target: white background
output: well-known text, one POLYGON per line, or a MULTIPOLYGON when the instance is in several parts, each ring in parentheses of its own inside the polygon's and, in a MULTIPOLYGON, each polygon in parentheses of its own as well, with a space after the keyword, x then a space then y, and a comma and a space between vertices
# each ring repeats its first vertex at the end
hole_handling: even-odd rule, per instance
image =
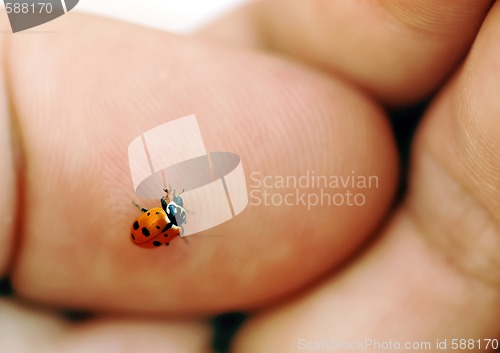
POLYGON ((99 14, 169 31, 183 33, 188 33, 218 17, 247 0, 81 0, 74 10, 99 14))

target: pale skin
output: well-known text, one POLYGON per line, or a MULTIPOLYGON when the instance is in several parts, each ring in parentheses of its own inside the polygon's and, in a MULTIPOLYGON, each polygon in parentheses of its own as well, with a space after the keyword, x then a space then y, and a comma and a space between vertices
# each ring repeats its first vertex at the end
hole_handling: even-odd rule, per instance
MULTIPOLYGON (((9 348, 24 344, 25 351, 70 352, 209 352, 210 328, 202 319, 221 312, 239 310, 253 313, 234 341, 232 352, 296 352, 298 340, 371 338, 410 341, 462 338, 494 338, 500 335, 500 119, 500 4, 489 1, 433 0, 370 1, 278 0, 249 5, 208 27, 190 39, 108 20, 71 14, 38 28, 40 34, 0 35, 1 56, 0 89, 0 190, 0 276, 10 276, 16 295, 0 300, 0 343, 9 348), (127 240, 130 223, 137 215, 127 162, 127 144, 146 129, 195 112, 208 150, 231 151, 241 156, 247 173, 257 171, 273 175, 299 175, 305 168, 326 175, 362 174, 379 176, 380 188, 366 191, 367 203, 362 207, 318 207, 305 219, 301 207, 249 207, 240 217, 215 229, 223 238, 202 237, 187 245, 176 241, 163 251, 137 249, 127 240), (433 96, 413 139, 407 191, 400 203, 393 207, 400 166, 385 107, 409 105, 433 96), (95 316, 75 326, 58 314, 68 308, 93 312, 95 316)), ((8 30, 3 14, 1 28, 8 30)))

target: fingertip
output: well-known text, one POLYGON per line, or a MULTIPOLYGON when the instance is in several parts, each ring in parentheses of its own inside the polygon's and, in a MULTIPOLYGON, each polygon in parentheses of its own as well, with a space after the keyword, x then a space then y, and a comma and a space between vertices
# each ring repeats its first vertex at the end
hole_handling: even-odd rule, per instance
POLYGON ((413 169, 408 200, 415 217, 426 230, 428 239, 450 258, 458 269, 492 285, 500 284, 500 268, 497 254, 500 250, 499 226, 500 222, 500 154, 500 131, 499 126, 500 104, 496 93, 500 88, 500 47, 498 39, 500 35, 500 4, 496 3, 489 13, 469 55, 461 68, 433 104, 416 136, 414 152, 413 169))
POLYGON ((56 314, 35 306, 24 306, 13 301, 0 299, 0 351, 5 352, 50 352, 83 353, 105 352, 109 353, 132 352, 153 352, 208 353, 212 334, 211 327, 206 323, 199 321, 164 319, 99 317, 78 322, 68 322, 56 314))
MULTIPOLYGON (((83 16, 67 28, 63 20, 58 24, 57 39, 22 37, 12 54, 12 71, 16 78, 16 95, 28 150, 30 195, 33 201, 28 205, 24 245, 13 275, 14 284, 19 295, 45 304, 94 311, 169 313, 199 315, 226 310, 242 310, 263 306, 291 294, 321 277, 343 262, 378 226, 391 204, 396 184, 397 158, 392 134, 384 112, 377 104, 344 81, 330 79, 299 65, 260 54, 224 48, 188 38, 180 38, 150 30, 83 16), (226 236, 223 243, 212 239, 186 246, 178 241, 156 250, 144 250, 131 245, 129 229, 138 211, 129 203, 133 192, 126 151, 129 143, 143 132, 195 111, 208 151, 230 151, 240 156, 247 176, 254 171, 265 177, 297 178, 309 171, 328 178, 349 180, 352 184, 328 186, 324 191, 329 197, 325 204, 310 210, 299 200, 290 205, 251 205, 234 220, 220 226, 226 236), (353 177, 377 177, 381 184, 371 187, 352 187, 353 177), (347 204, 346 193, 354 189, 367 199, 360 205, 347 204), (26 62, 35 55, 43 70, 38 70, 26 62), (144 60, 144 52, 149 53, 146 65, 136 65, 144 60), (47 81, 55 85, 53 90, 46 90, 47 81), (76 23, 89 31, 82 34, 76 23), (126 79, 117 83, 126 69, 126 79), (95 95, 96 86, 104 93, 95 95)), ((269 186, 269 191, 282 199, 296 187, 269 186)), ((318 203, 320 191, 305 186, 300 194, 316 193, 318 203)))
POLYGON ((280 52, 319 67, 329 73, 347 78, 386 104, 393 106, 401 106, 417 102, 430 95, 448 76, 467 52, 491 4, 490 0, 476 1, 416 1, 412 0, 394 1, 352 1, 346 2, 317 0, 305 1, 298 0, 290 1, 277 0, 256 3, 259 9, 255 18, 262 43, 270 50, 280 52))
POLYGON ((59 318, 53 314, 39 309, 35 307, 24 306, 11 300, 6 300, 0 299, 0 350, 3 352, 31 352, 35 351, 42 352, 49 352, 54 342, 58 340, 65 331, 67 325, 59 318))

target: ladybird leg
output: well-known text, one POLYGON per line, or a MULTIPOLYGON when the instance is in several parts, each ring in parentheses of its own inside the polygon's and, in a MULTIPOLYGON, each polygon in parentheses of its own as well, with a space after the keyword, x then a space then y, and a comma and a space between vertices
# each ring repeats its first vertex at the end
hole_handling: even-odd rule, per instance
POLYGON ((149 210, 143 207, 141 207, 133 200, 132 199, 132 204, 142 212, 146 212, 149 210))
POLYGON ((132 199, 132 204, 138 209, 142 211, 144 209, 142 208, 133 200, 132 199))

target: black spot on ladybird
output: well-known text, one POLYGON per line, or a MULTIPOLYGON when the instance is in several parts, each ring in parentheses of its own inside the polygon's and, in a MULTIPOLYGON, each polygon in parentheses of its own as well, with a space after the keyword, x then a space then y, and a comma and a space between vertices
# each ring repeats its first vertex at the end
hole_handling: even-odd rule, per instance
POLYGON ((150 234, 149 230, 145 227, 143 227, 142 230, 142 234, 147 237, 151 235, 150 234))
POLYGON ((139 224, 138 221, 135 221, 133 225, 133 229, 136 230, 140 229, 139 228, 139 224))
POLYGON ((134 241, 135 240, 135 236, 132 234, 131 233, 131 237, 134 241))
POLYGON ((157 247, 162 245, 162 243, 158 241, 153 241, 153 245, 157 247))
POLYGON ((149 213, 148 211, 147 216, 150 216, 150 212, 149 213))
POLYGON ((165 242, 167 243, 164 245, 169 246, 169 242, 165 242))
POLYGON ((159 229, 160 229, 160 226, 157 225, 156 228, 159 229))
POLYGON ((156 212, 156 215, 159 215, 159 212, 156 212))

